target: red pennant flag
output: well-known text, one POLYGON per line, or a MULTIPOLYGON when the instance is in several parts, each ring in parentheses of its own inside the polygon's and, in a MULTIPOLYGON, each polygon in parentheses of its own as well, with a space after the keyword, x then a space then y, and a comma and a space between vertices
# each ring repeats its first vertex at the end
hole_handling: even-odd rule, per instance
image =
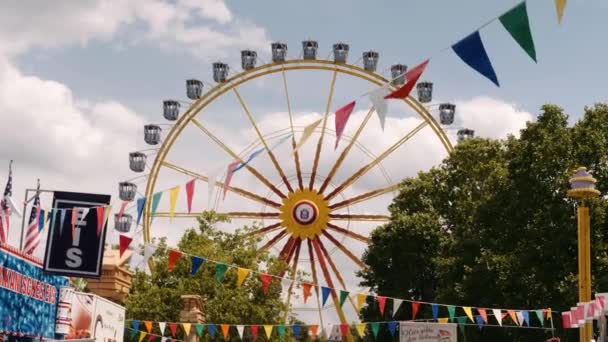
POLYGON ((128 248, 131 242, 132 242, 132 238, 128 236, 124 235, 121 234, 119 237, 119 247, 120 255, 121 257, 128 248))
POLYGON ((97 222, 97 237, 99 238, 103 227, 104 219, 104 211, 105 207, 101 206, 97 207, 96 206, 97 222))
POLYGON ((384 97, 386 99, 402 99, 408 97, 424 70, 429 62, 429 60, 427 60, 410 70, 405 73, 405 77, 407 80, 405 84, 401 87, 393 92, 389 94, 384 97))
POLYGON ((384 313, 385 305, 386 301, 386 297, 382 296, 377 296, 376 299, 378 303, 379 309, 382 316, 384 313))
POLYGON ((124 213, 126 207, 129 202, 127 201, 123 201, 119 210, 118 216, 118 220, 120 220, 124 213))
POLYGON ((169 326, 171 331, 172 337, 175 337, 177 330, 177 323, 168 323, 169 326))
POLYGON ((311 336, 313 339, 316 338, 318 330, 318 325, 310 325, 309 327, 311 334, 311 336))
POLYGON ((264 294, 266 294, 270 283, 272 279, 272 276, 269 274, 261 273, 260 275, 262 283, 262 289, 264 294))
POLYGON ((251 331, 254 342, 257 338, 258 334, 258 329, 259 329, 258 325, 251 325, 251 331))
POLYGON ((79 209, 80 208, 74 207, 72 209, 71 221, 72 233, 72 241, 74 241, 75 235, 75 227, 79 209))
POLYGON ((342 337, 346 337, 348 336, 349 326, 348 324, 344 323, 342 324, 340 324, 340 329, 342 337))
POLYGON ((562 325, 564 329, 570 329, 571 327, 571 312, 569 311, 565 312, 562 312, 562 325))
POLYGON ((337 149, 340 139, 342 135, 347 122, 355 106, 356 102, 354 101, 336 110, 335 115, 335 120, 336 138, 335 149, 337 149))
POLYGON ((307 283, 303 283, 302 285, 303 289, 304 303, 306 303, 309 296, 310 296, 310 292, 312 287, 312 284, 307 283))
POLYGON ((182 254, 180 251, 173 250, 169 250, 168 255, 168 264, 167 268, 168 272, 171 272, 173 269, 177 261, 181 258, 182 254))
POLYGON ((482 318, 484 323, 487 324, 488 322, 487 318, 487 314, 486 309, 481 308, 477 308, 477 310, 482 318))
POLYGON ((157 336, 153 335, 148 335, 148 342, 152 342, 155 338, 157 336))
POLYGON ((223 195, 223 199, 225 199, 232 177, 234 173, 233 170, 241 163, 238 161, 234 161, 228 165, 226 177, 224 183, 223 195))
POLYGON ((193 179, 186 183, 186 185, 187 203, 188 209, 188 213, 191 213, 192 200, 193 198, 195 182, 196 179, 193 179))
POLYGON ((412 302, 412 319, 415 320, 420 304, 419 302, 412 302))

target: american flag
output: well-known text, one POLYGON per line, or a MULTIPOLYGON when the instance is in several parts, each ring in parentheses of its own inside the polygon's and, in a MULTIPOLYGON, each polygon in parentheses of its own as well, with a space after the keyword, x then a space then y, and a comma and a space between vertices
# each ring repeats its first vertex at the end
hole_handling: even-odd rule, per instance
POLYGON ((12 195, 12 159, 9 164, 9 174, 3 197, 0 201, 0 244, 7 244, 8 235, 10 224, 10 211, 9 202, 12 195))
POLYGON ((28 223, 28 229, 26 234, 25 243, 23 250, 26 254, 33 254, 40 242, 39 219, 40 221, 40 196, 39 198, 40 190, 40 183, 38 182, 36 193, 32 207, 28 223))

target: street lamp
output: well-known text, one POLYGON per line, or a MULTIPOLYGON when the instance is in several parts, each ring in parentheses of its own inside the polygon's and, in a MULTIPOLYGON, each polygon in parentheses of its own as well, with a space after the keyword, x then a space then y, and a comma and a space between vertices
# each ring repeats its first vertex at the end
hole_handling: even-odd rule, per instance
MULTIPOLYGON (((595 187, 596 179, 591 176, 585 167, 579 167, 569 181, 571 189, 566 193, 569 197, 577 200, 578 205, 577 209, 578 225, 578 254, 579 276, 579 302, 587 302, 591 301, 591 280, 590 257, 590 223, 589 208, 586 203, 587 199, 598 197, 600 193, 595 187)), ((590 342, 592 338, 592 323, 586 323, 579 329, 580 342, 590 342)))

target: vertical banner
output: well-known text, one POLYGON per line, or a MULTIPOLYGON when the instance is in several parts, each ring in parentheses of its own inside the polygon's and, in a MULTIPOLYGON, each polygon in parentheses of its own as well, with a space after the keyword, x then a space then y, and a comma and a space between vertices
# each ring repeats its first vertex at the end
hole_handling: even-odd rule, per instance
POLYGON ((67 212, 67 216, 74 219, 53 222, 49 230, 44 262, 44 271, 52 273, 85 278, 99 278, 101 275, 103 256, 107 225, 102 226, 101 234, 97 235, 98 227, 97 216, 94 210, 88 210, 93 207, 109 205, 111 196, 105 195, 54 191, 53 208, 67 212))

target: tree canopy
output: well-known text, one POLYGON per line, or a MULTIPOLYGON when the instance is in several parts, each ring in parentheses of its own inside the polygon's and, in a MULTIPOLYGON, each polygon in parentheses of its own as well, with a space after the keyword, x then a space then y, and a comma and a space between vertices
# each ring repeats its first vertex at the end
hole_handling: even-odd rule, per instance
MULTIPOLYGON (((510 136, 503 140, 475 138, 461 142, 439 166, 403 181, 399 194, 390 206, 391 222, 375 229, 363 259, 370 267, 362 272, 363 284, 384 295, 432 302, 492 308, 551 308, 557 311, 567 310, 578 301, 578 284, 576 202, 566 196, 570 177, 577 166, 587 166, 598 181, 597 187, 604 194, 608 194, 608 104, 599 104, 586 108, 581 119, 572 126, 568 125, 568 116, 557 106, 546 104, 535 122, 529 122, 517 137, 510 136)), ((591 208, 593 293, 608 289, 608 202, 602 199, 588 201, 591 208)), ((542 330, 486 328, 480 331, 473 327, 466 327, 466 341, 510 341, 539 340, 552 334, 542 330)), ((391 320, 393 305, 387 305, 385 317, 381 317, 374 306, 362 312, 364 321, 391 320)), ((411 307, 403 304, 394 318, 411 319, 411 307)), ((561 325, 560 316, 556 314, 553 321, 557 328, 561 325)), ((431 318, 430 312, 421 311, 417 316, 431 318)), ((443 307, 439 315, 448 316, 443 307)))

